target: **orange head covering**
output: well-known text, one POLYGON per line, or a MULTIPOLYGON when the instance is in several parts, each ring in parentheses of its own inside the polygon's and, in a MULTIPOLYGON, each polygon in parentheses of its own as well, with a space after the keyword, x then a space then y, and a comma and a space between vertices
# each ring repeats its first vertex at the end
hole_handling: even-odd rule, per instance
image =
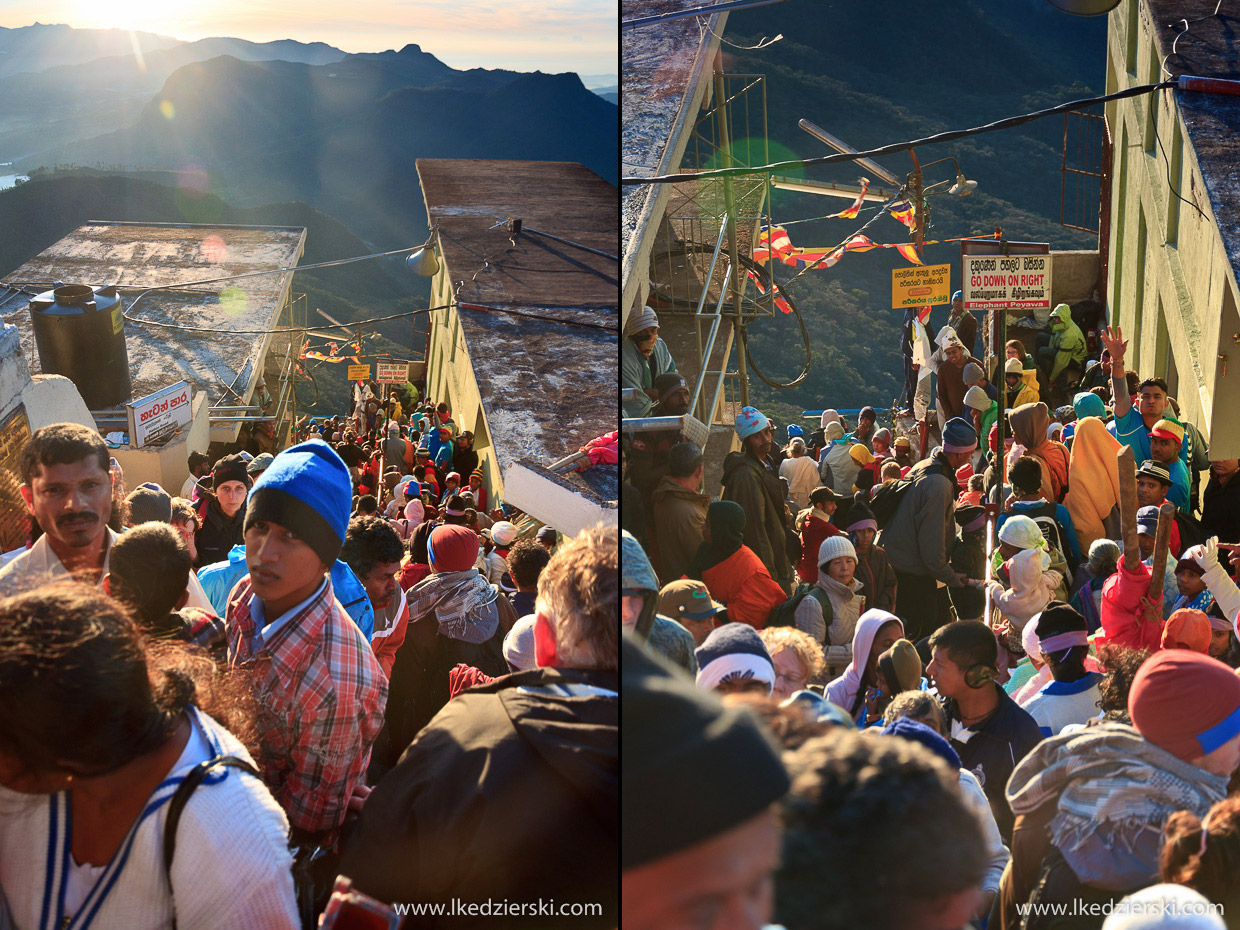
POLYGON ((1195 609, 1181 608, 1172 613, 1164 626, 1161 643, 1163 649, 1185 649, 1207 655, 1211 637, 1211 628, 1209 620, 1204 612, 1195 609))

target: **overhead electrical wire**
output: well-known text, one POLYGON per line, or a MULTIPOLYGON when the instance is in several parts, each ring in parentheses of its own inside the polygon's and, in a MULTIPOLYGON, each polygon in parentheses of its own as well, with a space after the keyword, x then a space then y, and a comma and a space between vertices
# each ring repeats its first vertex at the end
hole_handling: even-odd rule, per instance
POLYGON ((698 172, 686 172, 650 177, 624 177, 620 184, 631 185, 682 183, 720 177, 736 177, 830 164, 843 163, 904 152, 914 148, 946 142, 1021 125, 1048 116, 1087 108, 1112 101, 1152 93, 1160 89, 1178 87, 1178 81, 1166 81, 1158 83, 1139 85, 1102 96, 1069 101, 1055 106, 966 129, 947 131, 919 139, 886 145, 866 151, 840 153, 750 167, 712 169, 698 172))

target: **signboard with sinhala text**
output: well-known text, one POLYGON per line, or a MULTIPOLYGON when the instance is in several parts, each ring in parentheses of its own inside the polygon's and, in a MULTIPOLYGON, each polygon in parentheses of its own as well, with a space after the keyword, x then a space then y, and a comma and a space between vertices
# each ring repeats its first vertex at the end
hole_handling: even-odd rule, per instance
POLYGON ((370 376, 370 364, 352 365, 348 365, 348 380, 355 381, 368 380, 370 376))
POLYGON ((170 386, 126 404, 131 449, 141 448, 157 439, 162 438, 189 424, 192 418, 191 390, 187 381, 180 381, 170 386))
POLYGON ((377 381, 382 384, 404 384, 409 378, 409 364, 406 360, 396 362, 377 362, 377 381))
POLYGON ((903 309, 931 304, 947 304, 950 298, 950 263, 932 266, 919 266, 894 269, 892 273, 892 308, 903 309))
POLYGON ((962 255, 962 295, 966 309, 1051 309, 1051 257, 1047 255, 962 255))

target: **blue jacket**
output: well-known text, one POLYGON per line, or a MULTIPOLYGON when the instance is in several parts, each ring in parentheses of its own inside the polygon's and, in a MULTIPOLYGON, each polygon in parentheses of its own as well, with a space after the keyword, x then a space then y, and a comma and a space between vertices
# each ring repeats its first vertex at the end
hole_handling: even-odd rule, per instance
MULTIPOLYGON (((217 615, 225 618, 229 595, 237 582, 248 574, 245 558, 245 545, 235 545, 229 552, 227 561, 213 563, 198 570, 198 578, 217 615)), ((332 589, 337 600, 369 641, 373 635, 374 625, 374 612, 364 588, 350 567, 338 559, 331 568, 332 589)))

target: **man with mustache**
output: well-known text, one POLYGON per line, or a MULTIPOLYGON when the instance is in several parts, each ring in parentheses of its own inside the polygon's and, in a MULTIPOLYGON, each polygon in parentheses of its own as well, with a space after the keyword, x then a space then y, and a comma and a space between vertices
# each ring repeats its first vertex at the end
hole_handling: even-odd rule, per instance
POLYGON ((20 457, 21 493, 33 523, 42 533, 34 544, 0 569, 0 596, 9 596, 70 576, 97 586, 108 569, 108 554, 116 535, 107 525, 111 510, 111 482, 108 448, 97 431, 76 423, 58 423, 39 428, 28 440, 20 457))

